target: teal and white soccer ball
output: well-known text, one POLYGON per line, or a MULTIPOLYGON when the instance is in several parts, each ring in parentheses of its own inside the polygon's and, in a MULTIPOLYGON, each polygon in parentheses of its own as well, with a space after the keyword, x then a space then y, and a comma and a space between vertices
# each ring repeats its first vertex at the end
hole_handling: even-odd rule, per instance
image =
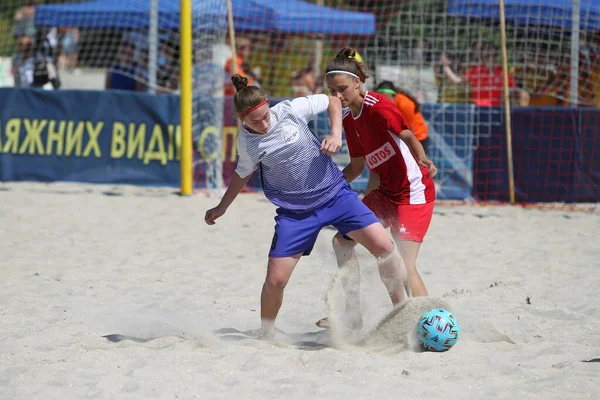
POLYGON ((433 309, 423 314, 420 319, 417 325, 417 335, 421 343, 426 350, 437 352, 442 352, 451 348, 457 342, 460 332, 460 326, 455 316, 448 311, 443 309, 433 309))

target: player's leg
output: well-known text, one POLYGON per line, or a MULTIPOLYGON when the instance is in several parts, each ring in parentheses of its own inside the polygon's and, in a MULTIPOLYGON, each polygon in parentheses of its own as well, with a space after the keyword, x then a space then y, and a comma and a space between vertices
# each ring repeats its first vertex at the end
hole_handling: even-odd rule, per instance
POLYGON ((433 214, 434 202, 429 203, 413 205, 404 205, 398 206, 398 213, 396 222, 391 227, 393 236, 406 267, 409 288, 412 296, 427 296, 428 292, 424 283, 417 269, 417 260, 421 244, 428 230, 433 214))
POLYGON ((347 235, 357 242, 362 245, 372 254, 377 258, 377 262, 381 279, 387 289, 393 304, 396 304, 406 298, 404 286, 405 277, 402 259, 396 250, 393 243, 384 227, 379 223, 374 223, 364 228, 347 233, 347 235))
POLYGON ((371 171, 369 171, 368 181, 366 190, 365 191, 365 195, 368 195, 371 191, 376 189, 378 188, 380 183, 380 179, 378 175, 371 171))
POLYGON ((397 247, 404 262, 406 269, 408 284, 410 292, 410 295, 416 297, 427 296, 428 292, 422 279, 417 270, 416 262, 421 244, 421 242, 405 240, 396 240, 397 247))
POLYGON ((302 252, 289 257, 269 257, 267 268, 267 274, 262 288, 261 297, 261 330, 260 337, 269 340, 273 339, 275 334, 275 321, 282 304, 284 291, 286 286, 297 263, 302 255, 302 252))
POLYGON ((388 212, 384 208, 388 204, 378 200, 381 196, 377 190, 370 192, 361 202, 356 193, 349 190, 343 200, 336 205, 337 219, 331 223, 343 234, 362 245, 377 258, 380 274, 394 304, 404 299, 403 274, 403 266, 401 258, 383 225, 379 221, 379 216, 383 221, 388 212))
MULTIPOLYGON (((353 329, 361 329, 363 325, 360 302, 360 269, 358 259, 355 250, 356 242, 353 240, 338 233, 334 237, 332 242, 337 264, 339 269, 344 269, 341 278, 342 286, 345 297, 345 308, 346 320, 349 326, 353 329)), ((325 328, 329 328, 329 322, 327 318, 323 318, 316 323, 317 327, 325 328)))
POLYGON ((275 334, 275 321, 283 301, 284 290, 298 261, 302 255, 309 255, 314 245, 321 227, 321 223, 314 213, 304 213, 296 214, 279 209, 275 218, 276 223, 275 230, 270 250, 266 276, 261 295, 261 329, 260 338, 269 340, 273 339, 275 334))

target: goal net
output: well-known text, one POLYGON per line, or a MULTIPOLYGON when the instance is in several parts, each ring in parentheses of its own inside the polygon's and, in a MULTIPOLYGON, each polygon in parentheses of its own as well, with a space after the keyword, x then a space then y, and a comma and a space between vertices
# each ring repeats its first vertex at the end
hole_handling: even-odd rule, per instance
MULTIPOLYGON (((177 96, 180 92, 180 0, 141 0, 41 1, 5 0, 0 5, 0 84, 4 86, 35 87, 36 76, 31 59, 37 54, 42 54, 52 59, 60 80, 60 89, 123 90, 177 96)), ((193 175, 195 187, 212 189, 224 187, 222 175, 222 144, 224 97, 224 65, 231 52, 225 42, 227 31, 226 0, 190 0, 192 12, 192 97, 193 175)), ((172 147, 180 147, 180 127, 176 132, 170 133, 169 140, 178 142, 172 147)), ((53 89, 53 83, 47 82, 43 88, 53 89)), ((127 132, 130 137, 139 132, 127 132)))
MULTIPOLYGON (((515 195, 518 202, 596 202, 600 197, 600 113, 600 10, 595 0, 563 1, 505 0, 506 46, 511 123, 506 122, 499 1, 491 0, 232 0, 236 49, 232 49, 228 28, 226 0, 192 0, 194 65, 193 92, 194 177, 197 188, 221 188, 227 185, 235 166, 237 126, 231 102, 232 89, 228 81, 234 67, 266 90, 272 102, 314 93, 328 93, 322 79, 325 66, 342 47, 353 46, 362 57, 371 76, 364 90, 375 90, 382 81, 391 81, 400 93, 406 92, 416 101, 427 126, 427 153, 440 169, 436 181, 439 199, 509 201, 509 177, 506 127, 511 129, 515 195), (236 64, 230 59, 236 53, 236 64)), ((56 27, 46 23, 65 87, 104 89, 104 76, 125 56, 135 65, 123 73, 133 79, 136 89, 157 93, 179 93, 179 0, 98 0, 89 2, 73 1, 45 1, 75 7, 68 14, 69 25, 56 27), (115 6, 115 12, 103 12, 106 6, 115 6)), ((22 52, 28 23, 13 21, 26 1, 8 0, 0 4, 0 71, 8 69, 12 57, 22 52)), ((326 114, 311 124, 317 136, 329 134, 326 114)), ((366 189, 367 171, 352 186, 359 191, 366 189)), ((348 162, 347 148, 334 157, 341 167, 348 162)), ((0 75, 0 84, 10 85, 7 73, 0 75)), ((53 13, 47 9, 48 22, 53 13)))

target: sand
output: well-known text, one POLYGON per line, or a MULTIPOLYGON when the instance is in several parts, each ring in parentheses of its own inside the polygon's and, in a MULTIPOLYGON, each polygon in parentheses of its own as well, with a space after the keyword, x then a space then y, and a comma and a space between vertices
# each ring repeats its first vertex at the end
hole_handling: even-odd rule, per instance
POLYGON ((289 284, 278 321, 278 343, 256 341, 259 325, 259 299, 273 227, 274 207, 260 194, 242 194, 215 227, 203 223, 204 212, 218 201, 201 194, 186 198, 176 197, 174 189, 74 184, 0 183, 0 399, 310 399, 567 399, 600 398, 600 212, 545 211, 515 207, 437 206, 431 228, 421 251, 418 265, 432 298, 411 301, 394 313, 371 257, 360 248, 364 330, 349 337, 318 329, 313 323, 343 304, 341 289, 333 283, 337 270, 330 244, 334 231, 323 230, 312 255, 301 260, 289 284), (421 310, 443 304, 454 312, 463 330, 455 347, 443 354, 419 351, 410 334, 421 310), (378 330, 372 331, 391 311, 386 323, 378 330))

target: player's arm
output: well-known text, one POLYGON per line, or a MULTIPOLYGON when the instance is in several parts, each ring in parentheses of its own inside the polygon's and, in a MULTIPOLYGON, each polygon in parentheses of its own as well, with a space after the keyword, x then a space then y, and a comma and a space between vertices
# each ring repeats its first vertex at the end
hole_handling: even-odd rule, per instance
POLYGON ((423 146, 421 144, 409 127, 399 110, 395 107, 385 107, 380 109, 380 115, 384 124, 382 126, 386 131, 395 133, 408 147, 420 166, 428 169, 428 174, 431 178, 437 173, 437 169, 432 161, 427 159, 423 146))
POLYGON ((352 157, 349 164, 342 170, 343 175, 346 181, 349 183, 353 181, 357 178, 363 173, 365 166, 365 160, 363 156, 359 157, 352 157))
POLYGON ((251 178, 252 174, 242 178, 237 172, 234 172, 230 185, 226 191, 217 207, 221 208, 225 210, 230 206, 237 196, 246 185, 251 178))
POLYGON ((369 176, 367 187, 364 194, 366 195, 373 190, 377 189, 379 187, 380 183, 380 176, 376 173, 374 171, 370 171, 369 176))
POLYGON ((331 130, 331 134, 322 141, 321 149, 326 155, 331 155, 337 152, 342 147, 342 109, 341 102, 337 97, 331 96, 327 96, 329 101, 327 111, 329 115, 331 130))
POLYGON ((228 208, 248 182, 250 179, 253 173, 257 168, 257 164, 252 159, 248 153, 245 142, 242 135, 239 135, 237 143, 238 155, 238 160, 235 172, 234 173, 231 182, 221 200, 217 206, 207 211, 205 215, 205 222, 210 225, 215 225, 215 220, 224 215, 228 208))
POLYGON ((251 178, 252 174, 250 174, 246 177, 243 178, 238 175, 237 172, 234 172, 231 182, 228 188, 222 198, 219 204, 215 207, 207 211, 205 215, 205 222, 209 225, 214 225, 216 219, 224 215, 229 206, 230 206, 237 196, 246 185, 251 178))
POLYGON ((291 101, 291 107, 295 114, 301 118, 307 123, 315 119, 319 113, 328 111, 331 127, 331 134, 322 141, 321 151, 328 155, 332 155, 340 149, 342 144, 341 135, 342 137, 342 109, 340 100, 335 97, 321 94, 296 98, 291 101))
POLYGON ((431 177, 435 176, 437 170, 433 162, 427 158, 423 147, 412 131, 408 129, 404 129, 398 135, 403 142, 408 146, 410 150, 417 160, 418 164, 423 167, 427 168, 429 172, 428 175, 431 177))

